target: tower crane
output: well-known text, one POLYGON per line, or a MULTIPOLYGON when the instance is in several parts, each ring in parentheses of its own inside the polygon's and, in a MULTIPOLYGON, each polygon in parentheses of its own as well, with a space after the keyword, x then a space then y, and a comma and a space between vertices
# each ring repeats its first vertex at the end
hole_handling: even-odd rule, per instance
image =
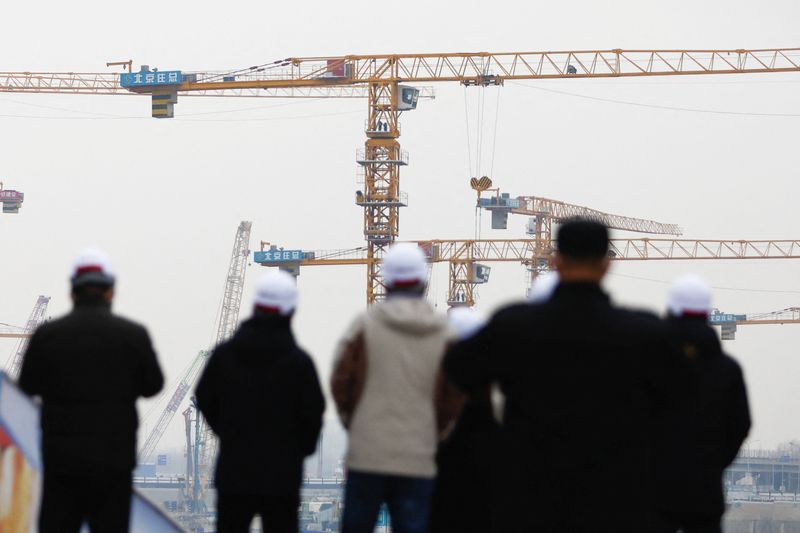
POLYGON ((25 353, 29 343, 30 337, 33 333, 46 319, 47 308, 51 298, 48 296, 39 295, 33 309, 30 314, 15 350, 9 360, 6 366, 8 375, 13 379, 16 380, 21 369, 25 353))
POLYGON ((14 190, 4 189, 2 181, 0 184, 0 204, 2 204, 2 212, 9 214, 17 214, 24 200, 24 193, 14 190))
MULTIPOLYGON (((218 319, 218 328, 214 342, 219 343, 230 335, 237 323, 243 287, 246 263, 249 255, 248 246, 252 223, 243 220, 238 226, 225 284, 222 303, 218 319)), ((180 380, 158 420, 138 452, 139 463, 145 461, 150 457, 169 424, 185 399, 188 392, 193 389, 210 354, 210 350, 201 350, 184 371, 180 380)), ((204 424, 205 430, 201 430, 201 452, 214 445, 213 435, 204 424)), ((213 451, 209 457, 213 458, 213 451)), ((202 460, 199 466, 203 466, 202 460)))
MULTIPOLYGON (((800 240, 707 240, 652 238, 635 238, 609 239, 609 259, 616 261, 654 261, 788 259, 800 259, 800 240)), ((447 262, 451 265, 448 301, 450 305, 474 305, 474 286, 489 280, 463 277, 460 272, 454 272, 453 266, 479 262, 483 263, 506 262, 528 265, 542 257, 543 243, 536 239, 486 239, 482 240, 429 240, 407 241, 417 244, 425 253, 431 263, 447 262)), ((283 268, 298 271, 301 266, 368 265, 377 259, 370 257, 368 247, 317 251, 296 249, 286 250, 262 241, 261 251, 254 253, 254 261, 262 266, 283 268)))
MULTIPOLYGON (((529 264, 529 286, 540 273, 549 269, 549 258, 553 249, 553 236, 554 224, 573 217, 588 218, 602 223, 611 229, 637 233, 680 236, 683 230, 676 224, 668 224, 642 219, 606 213, 595 209, 537 196, 521 196, 513 198, 507 193, 501 193, 499 188, 492 188, 492 180, 486 176, 479 179, 471 178, 470 185, 477 193, 477 208, 487 210, 491 213, 491 229, 507 229, 508 213, 524 215, 530 217, 526 226, 526 234, 541 246, 533 255, 529 264), (494 192, 490 197, 482 197, 482 192, 494 192)), ((474 266, 469 262, 460 269, 459 282, 466 287, 467 281, 465 276, 474 266)), ((457 268, 452 262, 450 268, 457 268)))
MULTIPOLYGON (((244 285, 246 269, 250 252, 249 245, 252 223, 248 221, 242 221, 238 228, 231 255, 218 321, 217 333, 215 339, 215 345, 225 341, 231 336, 237 326, 244 285)), ((209 425, 202 419, 197 430, 199 447, 196 468, 200 473, 201 479, 210 480, 218 443, 217 439, 209 425)), ((199 480, 195 480, 195 486, 200 487, 199 480)))
POLYGON ((716 308, 709 318, 709 323, 714 326, 719 326, 721 329, 721 335, 723 340, 735 340, 735 336, 738 326, 743 325, 769 325, 800 324, 800 307, 792 307, 772 312, 749 314, 736 314, 724 313, 716 308))
POLYGON ((0 73, 0 92, 82 94, 138 94, 151 96, 152 117, 172 118, 179 95, 213 96, 348 97, 367 95, 368 107, 364 149, 357 152, 357 161, 364 169, 364 190, 356 193, 356 204, 363 209, 363 230, 367 245, 367 303, 385 297, 385 288, 381 281, 381 258, 386 248, 399 237, 399 209, 407 205, 406 195, 400 190, 400 167, 408 165, 408 154, 400 148, 400 116, 403 111, 416 109, 420 89, 404 84, 453 82, 468 86, 502 86, 507 81, 562 79, 622 78, 656 76, 799 72, 798 48, 774 48, 770 49, 666 50, 628 50, 616 49, 549 52, 386 54, 289 58, 228 72, 207 72, 159 71, 143 66, 133 73, 132 62, 126 62, 127 73, 90 73, 14 72, 0 73))

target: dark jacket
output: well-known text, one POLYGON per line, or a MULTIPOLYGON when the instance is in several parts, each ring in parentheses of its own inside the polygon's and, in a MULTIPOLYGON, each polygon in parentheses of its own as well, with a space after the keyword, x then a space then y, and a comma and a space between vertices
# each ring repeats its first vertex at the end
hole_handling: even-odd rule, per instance
POLYGON ((496 453, 496 441, 499 428, 493 414, 489 386, 477 391, 465 401, 452 431, 440 444, 436 455, 437 475, 431 504, 430 533, 489 533, 491 525, 491 509, 492 487, 494 483, 493 466, 496 453))
POLYGON ((653 429, 668 402, 669 377, 674 371, 675 359, 667 347, 665 325, 654 316, 613 306, 605 293, 596 284, 561 284, 550 300, 540 305, 522 304, 501 309, 479 334, 455 346, 446 356, 445 369, 452 382, 468 391, 496 380, 506 396, 504 422, 499 440, 498 471, 508 472, 499 485, 505 494, 500 500, 514 500, 496 514, 512 521, 496 526, 521 531, 576 532, 613 530, 617 532, 646 532, 655 518, 653 486, 653 429), (507 509, 526 509, 525 513, 509 513, 507 509))
POLYGON ((19 385, 25 393, 42 398, 43 457, 45 468, 51 471, 71 475, 107 474, 117 471, 130 471, 136 463, 137 398, 153 396, 162 389, 163 379, 148 333, 142 326, 112 314, 108 304, 78 304, 67 316, 46 323, 39 327, 30 340, 19 378, 19 385))
POLYGON ((242 494, 269 495, 297 495, 301 484, 304 458, 314 452, 321 428, 325 404, 314 365, 310 358, 295 342, 288 318, 259 314, 243 323, 231 339, 215 348, 197 386, 196 397, 198 406, 206 420, 220 440, 215 482, 220 491, 242 494))
POLYGON ((671 337, 681 355, 686 377, 680 396, 679 408, 672 412, 659 439, 662 451, 658 471, 659 502, 662 509, 674 513, 723 514, 724 500, 721 480, 724 469, 733 461, 750 428, 750 418, 746 390, 741 369, 735 361, 723 353, 716 333, 706 322, 705 317, 668 318, 671 337))

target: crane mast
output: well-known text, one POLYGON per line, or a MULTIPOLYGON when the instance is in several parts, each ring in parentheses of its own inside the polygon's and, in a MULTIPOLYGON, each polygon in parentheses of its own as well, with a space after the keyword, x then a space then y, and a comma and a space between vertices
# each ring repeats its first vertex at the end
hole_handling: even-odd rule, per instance
MULTIPOLYGON (((252 222, 242 221, 237 229, 224 289, 222 303, 217 320, 218 325, 214 344, 225 341, 233 332, 237 324, 242 296, 245 272, 249 254, 249 242, 252 222)), ((141 463, 149 458, 189 392, 193 389, 210 355, 210 350, 201 350, 185 370, 179 383, 162 413, 138 454, 138 458, 141 463)), ((213 447, 209 455, 201 455, 201 459, 213 460, 215 445, 213 434, 207 424, 203 423, 199 439, 201 443, 200 454, 213 447)))
POLYGON ((37 299, 36 303, 26 323, 22 337, 18 343, 16 348, 7 367, 9 376, 16 381, 18 377, 21 369, 25 354, 29 344, 30 337, 37 328, 45 321, 47 309, 51 297, 40 295, 37 299))
MULTIPOLYGON (((249 259, 249 245, 252 223, 248 221, 242 221, 238 227, 231 255, 218 322, 217 334, 215 340, 215 346, 229 338, 237 327, 243 291, 247 264, 249 259)), ((210 479, 218 443, 217 439, 209 425, 202 419, 198 424, 196 469, 200 472, 200 476, 206 480, 210 479)), ((195 480, 196 487, 201 487, 199 480, 195 480)), ((206 482, 202 486, 207 486, 206 482)))
POLYGON ((245 277, 245 271, 249 256, 249 244, 252 222, 242 221, 237 229, 224 289, 223 298, 217 321, 218 326, 214 344, 216 345, 228 339, 232 334, 237 326, 245 277))

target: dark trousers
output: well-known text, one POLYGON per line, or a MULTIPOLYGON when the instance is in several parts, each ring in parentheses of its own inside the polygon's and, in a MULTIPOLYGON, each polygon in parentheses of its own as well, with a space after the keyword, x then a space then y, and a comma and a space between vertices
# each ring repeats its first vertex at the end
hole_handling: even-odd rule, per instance
POLYGON ((43 483, 42 499, 39 518, 39 533, 78 533, 83 523, 88 522, 91 533, 127 533, 129 529, 130 506, 132 493, 131 482, 131 474, 127 472, 93 476, 74 476, 48 472, 45 467, 43 483))
POLYGON ((434 484, 434 479, 367 473, 350 471, 347 476, 347 483, 345 491, 345 500, 341 533, 373 533, 382 503, 386 503, 390 514, 392 530, 395 533, 427 533, 432 493, 434 484))
POLYGON ((701 513, 685 513, 665 512, 661 513, 658 533, 675 533, 678 531, 685 533, 721 533, 721 516, 716 513, 707 514, 701 513))
POLYGON ((298 533, 298 517, 299 497, 240 494, 218 491, 217 496, 217 533, 248 533, 252 522, 256 515, 261 516, 263 533, 298 533))

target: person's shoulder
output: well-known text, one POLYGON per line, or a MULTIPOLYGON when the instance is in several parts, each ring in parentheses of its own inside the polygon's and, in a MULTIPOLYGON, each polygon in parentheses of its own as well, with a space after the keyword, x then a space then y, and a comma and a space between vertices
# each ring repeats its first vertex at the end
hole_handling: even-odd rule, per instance
POLYGON ((114 314, 109 314, 109 322, 115 327, 121 331, 125 331, 134 334, 142 336, 149 336, 148 332, 145 326, 138 322, 123 316, 114 314))
POLYGON ((618 307, 613 307, 616 318, 629 334, 638 333, 652 338, 657 337, 665 339, 669 336, 669 327, 663 319, 651 311, 640 308, 618 307))
POLYGON ((508 321, 513 321, 534 316, 542 315, 546 313, 547 303, 537 304, 533 304, 525 302, 516 302, 502 307, 495 312, 492 319, 499 322, 508 321))

